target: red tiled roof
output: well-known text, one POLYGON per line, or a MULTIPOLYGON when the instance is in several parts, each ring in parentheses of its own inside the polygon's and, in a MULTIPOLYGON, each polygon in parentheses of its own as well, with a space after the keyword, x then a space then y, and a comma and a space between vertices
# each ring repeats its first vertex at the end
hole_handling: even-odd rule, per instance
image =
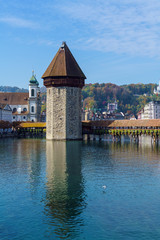
POLYGON ((0 103, 4 104, 15 105, 27 105, 28 103, 29 93, 16 93, 8 92, 4 93, 0 92, 0 103))

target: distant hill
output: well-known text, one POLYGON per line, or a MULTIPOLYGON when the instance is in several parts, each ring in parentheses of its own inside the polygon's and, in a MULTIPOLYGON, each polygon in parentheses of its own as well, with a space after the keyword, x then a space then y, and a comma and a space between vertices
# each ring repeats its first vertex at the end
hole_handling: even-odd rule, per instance
POLYGON ((28 92, 28 89, 20 88, 16 87, 4 86, 0 86, 0 92, 28 92))
MULTIPOLYGON (((15 87, 5 86, 0 86, 0 92, 28 92, 28 89, 21 88, 14 86, 15 87)), ((46 91, 46 87, 41 87, 40 89, 41 93, 45 93, 46 91)))

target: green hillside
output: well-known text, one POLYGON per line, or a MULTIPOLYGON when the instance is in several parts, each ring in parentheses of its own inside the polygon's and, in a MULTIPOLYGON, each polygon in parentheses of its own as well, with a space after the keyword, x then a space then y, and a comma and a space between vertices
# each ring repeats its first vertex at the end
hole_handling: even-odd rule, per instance
POLYGON ((159 100, 160 98, 157 96, 153 95, 153 92, 154 88, 158 85, 154 84, 132 84, 120 86, 110 83, 106 83, 101 84, 98 83, 94 84, 86 84, 82 91, 83 101, 83 106, 84 108, 97 109, 106 109, 109 102, 112 102, 117 101, 118 103, 118 110, 123 112, 124 113, 125 113, 129 110, 133 112, 135 114, 137 114, 140 109, 147 103, 152 100, 159 100))
MULTIPOLYGON (((135 116, 138 112, 138 111, 142 109, 147 102, 154 100, 160 100, 160 97, 153 94, 154 88, 157 87, 157 84, 131 84, 119 86, 111 83, 106 83, 98 84, 100 83, 97 83, 93 84, 86 84, 82 90, 82 94, 83 106, 85 109, 88 108, 95 110, 102 110, 100 111, 107 109, 107 103, 117 101, 118 103, 118 111, 125 113, 130 110, 135 116)), ((28 90, 27 89, 23 89, 16 87, 0 86, 0 91, 7 92, 28 92, 28 90)), ((46 90, 43 86, 41 89, 42 105, 42 110, 45 110, 46 106, 45 101, 46 103, 46 90)))

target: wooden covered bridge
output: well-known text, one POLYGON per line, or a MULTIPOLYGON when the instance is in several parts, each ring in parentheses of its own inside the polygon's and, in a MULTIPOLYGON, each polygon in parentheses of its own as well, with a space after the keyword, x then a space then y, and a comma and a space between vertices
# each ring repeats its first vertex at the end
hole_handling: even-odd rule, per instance
MULTIPOLYGON (((141 135, 142 134, 147 134, 152 135, 158 137, 160 134, 160 119, 151 119, 146 120, 110 120, 90 121, 82 121, 82 134, 93 135, 97 135, 101 136, 105 134, 110 134, 114 136, 128 135, 137 136, 141 135)), ((41 134, 41 135, 45 134, 46 124, 46 123, 39 122, 35 123, 28 122, 24 122, 19 124, 16 126, 17 133, 25 135, 26 133, 30 133, 30 135, 34 135, 41 134)))
POLYGON ((127 135, 132 137, 136 139, 137 138, 141 135, 143 134, 150 135, 156 140, 159 138, 160 134, 160 119, 148 119, 144 120, 111 120, 91 121, 86 121, 82 123, 83 127, 83 134, 87 134, 89 139, 91 134, 92 136, 93 134, 93 140, 97 134, 98 135, 100 140, 103 135, 109 134, 113 136, 115 138, 119 138, 119 140, 122 135, 127 135))
MULTIPOLYGON (((160 119, 149 119, 147 120, 111 120, 89 121, 82 121, 82 133, 83 135, 87 134, 88 136, 91 135, 96 136, 97 134, 100 138, 104 135, 109 134, 115 136, 127 135, 134 136, 138 136, 144 134, 151 135, 157 138, 160 136, 160 119)), ((15 122, 11 123, 2 121, 0 121, 0 135, 8 133, 14 133, 14 135, 23 136, 44 136, 46 131, 46 123, 42 122, 23 122, 19 123, 15 122)))

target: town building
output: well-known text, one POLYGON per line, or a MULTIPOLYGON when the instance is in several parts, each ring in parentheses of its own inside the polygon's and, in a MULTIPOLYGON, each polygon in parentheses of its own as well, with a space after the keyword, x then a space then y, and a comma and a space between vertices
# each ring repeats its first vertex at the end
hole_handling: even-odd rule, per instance
POLYGON ((150 102, 144 106, 144 107, 138 114, 138 119, 160 119, 160 101, 152 101, 150 102))
POLYGON ((107 110, 111 113, 116 112, 114 111, 118 110, 118 103, 116 101, 112 103, 108 103, 107 106, 107 110))
POLYGON ((57 53, 42 77, 44 80, 44 84, 47 88, 46 117, 46 139, 56 139, 60 140, 65 139, 71 140, 72 139, 82 139, 82 132, 81 113, 82 109, 81 94, 81 90, 84 85, 85 76, 76 61, 65 42, 63 42, 57 53))
POLYGON ((11 107, 7 104, 0 104, 0 121, 5 121, 12 122, 12 111, 11 107))
POLYGON ((21 93, 5 92, 0 92, 0 104, 6 105, 10 107, 12 110, 12 121, 30 121, 35 122, 40 121, 41 108, 41 104, 40 93, 39 84, 33 72, 32 75, 32 76, 29 82, 29 92, 25 93, 21 93))
POLYGON ((160 80, 159 82, 159 86, 158 84, 157 89, 154 89, 154 94, 160 94, 160 80))

